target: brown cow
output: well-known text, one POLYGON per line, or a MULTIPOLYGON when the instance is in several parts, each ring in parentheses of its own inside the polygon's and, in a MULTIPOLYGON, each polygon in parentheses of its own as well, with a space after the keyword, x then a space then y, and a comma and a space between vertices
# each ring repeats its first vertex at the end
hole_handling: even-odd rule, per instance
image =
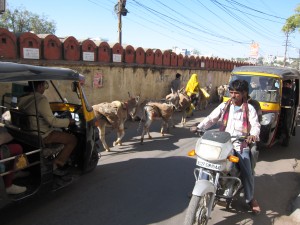
MULTIPOLYGON (((144 110, 143 117, 146 116, 145 122, 142 133, 141 138, 141 144, 143 144, 144 137, 145 133, 148 133, 148 136, 150 140, 152 138, 149 131, 149 128, 153 120, 162 120, 161 131, 162 136, 164 136, 164 127, 169 127, 168 123, 169 121, 171 122, 171 126, 175 126, 173 124, 172 118, 175 108, 176 107, 172 104, 164 103, 153 102, 149 102, 144 106, 144 110)), ((143 119, 142 117, 141 122, 143 119)))
POLYGON ((180 91, 174 92, 172 89, 172 93, 166 96, 166 100, 171 103, 175 105, 182 113, 181 125, 184 126, 185 126, 187 116, 191 108, 191 100, 189 96, 187 94, 183 93, 182 92, 183 89, 179 90, 180 91))
POLYGON ((106 102, 95 105, 92 106, 97 120, 97 125, 99 132, 99 137, 102 143, 105 150, 110 152, 110 149, 107 144, 105 140, 105 126, 109 126, 117 129, 117 140, 113 142, 113 146, 117 145, 122 145, 121 141, 125 134, 124 128, 124 124, 127 119, 128 115, 130 115, 132 119, 135 117, 136 110, 139 100, 139 96, 134 97, 130 97, 126 102, 116 101, 109 103, 106 102))

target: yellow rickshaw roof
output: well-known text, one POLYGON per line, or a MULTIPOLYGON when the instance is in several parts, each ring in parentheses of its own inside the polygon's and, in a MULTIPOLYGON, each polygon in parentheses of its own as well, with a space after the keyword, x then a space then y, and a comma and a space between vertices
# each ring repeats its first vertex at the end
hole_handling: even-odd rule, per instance
POLYGON ((283 79, 295 79, 300 78, 300 74, 298 70, 292 68, 284 67, 280 67, 262 66, 244 66, 240 67, 235 67, 237 68, 233 69, 232 74, 241 74, 250 75, 248 74, 255 75, 265 75, 270 76, 274 75, 279 77, 283 79))

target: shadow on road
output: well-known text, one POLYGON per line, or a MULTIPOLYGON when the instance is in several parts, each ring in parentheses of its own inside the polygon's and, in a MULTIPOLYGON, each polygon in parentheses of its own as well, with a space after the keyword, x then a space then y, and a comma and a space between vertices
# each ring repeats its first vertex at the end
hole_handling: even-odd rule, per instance
POLYGON ((30 225, 36 224, 43 225, 55 225, 59 224, 70 225, 84 224, 85 225, 103 224, 108 225, 130 225, 135 224, 144 225, 163 221, 179 214, 187 207, 189 200, 187 194, 192 188, 194 180, 192 173, 195 162, 194 160, 186 157, 171 157, 163 158, 134 159, 122 162, 108 164, 97 167, 95 171, 85 175, 74 184, 69 187, 58 192, 45 199, 41 199, 33 201, 28 201, 5 210, 0 213, 1 225, 15 224, 30 225))
MULTIPOLYGON (((279 173, 274 175, 265 175, 259 176, 255 178, 256 186, 256 197, 261 207, 262 211, 260 215, 252 215, 243 198, 239 197, 233 201, 231 206, 230 213, 220 222, 214 223, 218 225, 237 224, 270 225, 274 224, 274 219, 281 216, 290 214, 291 207, 291 201, 295 198, 291 198, 291 193, 297 193, 300 187, 299 183, 300 175, 296 173, 290 172, 283 173, 279 173), (284 190, 282 184, 284 183, 289 184, 284 187, 284 190), (293 183, 290 182, 292 177, 293 183)), ((225 208, 221 208, 222 211, 225 211, 225 208)))

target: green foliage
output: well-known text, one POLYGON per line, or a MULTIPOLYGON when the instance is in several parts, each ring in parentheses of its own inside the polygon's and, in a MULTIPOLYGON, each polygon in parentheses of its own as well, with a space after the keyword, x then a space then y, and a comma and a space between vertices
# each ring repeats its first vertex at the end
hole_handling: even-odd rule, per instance
POLYGON ((56 25, 54 21, 49 21, 47 17, 43 15, 39 15, 32 13, 25 9, 21 8, 13 10, 9 9, 8 9, 4 12, 0 18, 0 27, 1 27, 5 28, 14 33, 33 32, 37 34, 55 34, 56 29, 56 25))
POLYGON ((300 6, 299 4, 295 10, 296 13, 288 18, 287 18, 286 22, 282 28, 282 31, 286 34, 292 33, 298 28, 299 30, 300 26, 300 6))

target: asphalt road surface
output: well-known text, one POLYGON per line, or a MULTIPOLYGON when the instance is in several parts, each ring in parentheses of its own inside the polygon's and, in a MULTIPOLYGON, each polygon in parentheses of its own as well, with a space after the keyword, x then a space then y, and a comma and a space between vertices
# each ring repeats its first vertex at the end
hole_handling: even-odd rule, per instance
MULTIPOLYGON (((196 160, 187 156, 187 152, 194 148, 197 137, 189 132, 189 127, 196 122, 201 120, 217 105, 210 105, 207 110, 196 112, 184 128, 178 125, 162 138, 159 132, 160 122, 156 121, 150 128, 153 137, 150 141, 145 135, 144 145, 139 144, 141 131, 137 132, 139 122, 127 121, 123 146, 112 147, 110 152, 102 152, 102 156, 96 169, 90 173, 86 174, 71 185, 54 193, 37 197, 30 200, 5 209, 0 212, 0 225, 7 225, 139 225, 167 225, 182 224, 189 201, 188 193, 192 191, 194 183, 193 171, 196 160)), ((271 149, 260 152, 259 161, 256 168, 256 191, 255 195, 261 206, 263 212, 257 216, 252 215, 248 210, 243 198, 238 198, 234 201, 230 210, 226 211, 224 207, 216 206, 209 224, 226 225, 230 224, 265 225, 274 224, 274 219, 291 214, 291 201, 298 195, 300 183, 297 160, 300 156, 299 146, 300 142, 299 138, 293 137, 289 148, 283 148, 278 144, 271 149)), ((107 142, 110 146, 116 137, 116 133, 108 129, 107 142)), ((175 121, 179 122, 179 112, 176 112, 175 121)), ((299 137, 300 129, 296 129, 299 137)))

